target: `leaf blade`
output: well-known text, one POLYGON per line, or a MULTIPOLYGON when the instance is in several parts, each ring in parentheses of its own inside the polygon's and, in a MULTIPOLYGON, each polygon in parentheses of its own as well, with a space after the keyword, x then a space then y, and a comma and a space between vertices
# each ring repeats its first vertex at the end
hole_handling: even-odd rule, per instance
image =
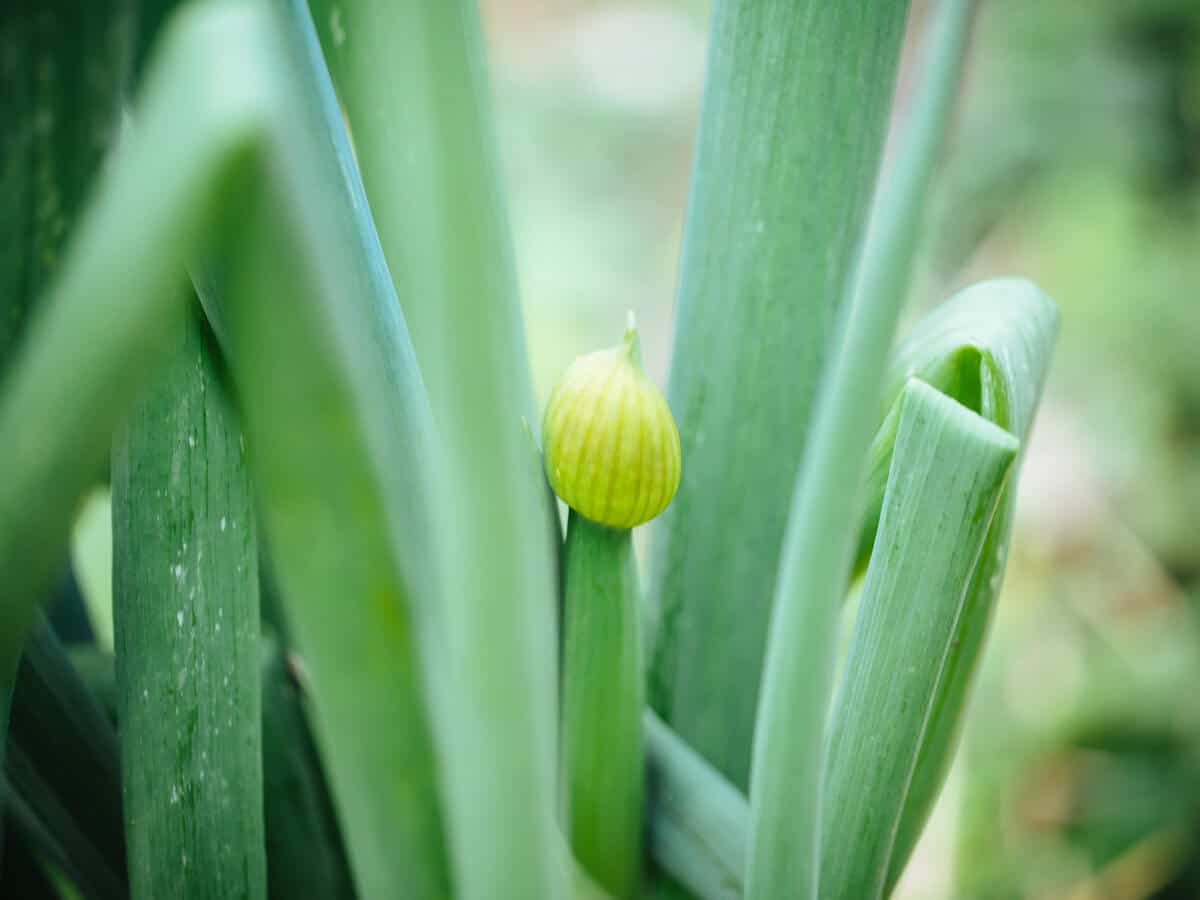
POLYGON ((457 890, 466 898, 557 898, 566 891, 554 818, 556 671, 554 551, 547 522, 543 475, 532 463, 523 422, 536 423, 508 230, 497 180, 478 9, 473 0, 389 3, 382 0, 318 3, 315 14, 354 135, 368 197, 380 226, 382 244, 407 317, 436 423, 438 476, 430 483, 436 498, 430 508, 438 591, 428 679, 443 769, 442 786, 457 890))
POLYGON ((892 846, 944 663, 949 653, 967 589, 976 568, 1019 445, 1011 435, 915 378, 902 390, 900 418, 876 550, 871 559, 836 704, 829 742, 820 880, 822 898, 862 898, 882 896, 892 846))
POLYGON ((848 581, 853 538, 860 528, 859 492, 875 419, 874 403, 881 393, 886 357, 908 284, 924 200, 958 80, 972 7, 970 0, 944 0, 931 31, 927 68, 891 180, 876 200, 850 306, 843 321, 840 352, 833 360, 823 383, 809 444, 797 480, 779 575, 754 738, 747 893, 749 900, 783 897, 818 897, 825 731, 833 671, 837 614, 848 581))
POLYGON ((178 335, 160 372, 114 440, 113 463, 114 622, 125 820, 132 897, 266 897, 266 860, 262 804, 261 693, 258 644, 259 610, 256 524, 240 425, 216 372, 215 350, 195 312, 178 335))
POLYGON ((818 381, 859 248, 887 124, 887 113, 908 2, 827 2, 823 0, 726 0, 714 6, 706 89, 684 236, 668 399, 681 428, 683 477, 675 500, 655 528, 648 597, 659 606, 650 682, 651 702, 660 715, 743 790, 748 786, 751 742, 770 612, 791 492, 808 433, 818 381))
MULTIPOLYGON (((1024 444, 1029 433, 1047 375, 1058 327, 1058 309, 1033 283, 1021 279, 996 279, 968 287, 920 322, 898 350, 888 380, 894 386, 908 372, 935 371, 946 357, 962 347, 976 347, 980 353, 981 414, 1010 432, 1024 444)), ((938 688, 936 701, 922 746, 892 856, 887 884, 896 883, 914 848, 943 783, 957 743, 958 732, 992 614, 1002 583, 1007 546, 1013 525, 1016 491, 1010 484, 988 535, 981 563, 969 587, 953 647, 938 688)))

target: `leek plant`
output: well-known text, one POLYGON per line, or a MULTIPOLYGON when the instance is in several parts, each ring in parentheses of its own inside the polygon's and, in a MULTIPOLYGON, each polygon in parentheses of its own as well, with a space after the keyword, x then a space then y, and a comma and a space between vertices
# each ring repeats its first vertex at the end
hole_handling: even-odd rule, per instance
POLYGON ((1048 366, 1057 313, 1035 285, 1014 278, 975 284, 933 311, 891 352, 934 165, 955 94, 974 4, 937 0, 926 36, 920 84, 891 165, 875 190, 908 4, 894 0, 717 0, 681 266, 673 363, 665 397, 641 370, 636 338, 572 367, 543 418, 534 406, 506 214, 498 179, 478 12, 470 0, 199 0, 9 3, 0 16, 6 136, 1 147, 0 611, 6 888, 18 896, 488 898, 867 898, 892 891, 940 788, 1003 575, 1017 467, 1048 366), (79 502, 106 477, 112 488, 114 658, 97 648, 65 649, 39 609, 58 583, 79 502), (675 500, 651 528, 646 574, 640 579, 630 533, 675 500), (849 650, 838 660, 838 622, 853 608, 849 650), (572 505, 565 536, 551 487, 572 505), (861 573, 858 604, 841 602, 861 573))

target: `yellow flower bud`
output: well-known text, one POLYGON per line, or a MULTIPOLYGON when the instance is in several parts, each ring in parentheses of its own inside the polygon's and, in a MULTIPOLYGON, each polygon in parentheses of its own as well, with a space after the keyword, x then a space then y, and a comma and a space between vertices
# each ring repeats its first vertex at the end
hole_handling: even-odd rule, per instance
POLYGON ((557 495, 574 510, 593 521, 610 527, 628 529, 654 518, 668 506, 679 484, 681 460, 678 430, 665 398, 643 370, 637 332, 631 312, 622 345, 580 357, 568 368, 549 399, 543 421, 543 448, 548 477, 557 495))

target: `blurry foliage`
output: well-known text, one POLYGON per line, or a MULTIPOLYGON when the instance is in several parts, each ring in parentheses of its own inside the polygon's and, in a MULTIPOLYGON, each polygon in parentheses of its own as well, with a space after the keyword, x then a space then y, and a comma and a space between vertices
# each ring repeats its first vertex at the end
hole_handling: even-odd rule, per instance
POLYGON ((1200 6, 1188 0, 1008 0, 985 6, 961 134, 943 180, 934 264, 945 274, 959 268, 986 236, 983 266, 1007 268, 1015 257, 1062 301, 1064 328, 1058 371, 1060 396, 1079 407, 1096 439, 1110 497, 1163 564, 1185 585, 1200 577, 1200 533, 1192 511, 1200 505, 1200 301, 1200 256, 1195 249, 1200 220, 1200 6))
POLYGON ((930 262, 936 280, 1014 269, 1031 272, 1062 303, 1063 331, 1040 436, 1031 450, 1031 477, 1004 603, 969 727, 962 806, 958 819, 955 898, 1053 898, 1121 900, 1200 897, 1200 721, 1193 690, 1200 673, 1200 356, 1200 4, 1187 0, 1006 0, 984 6, 959 135, 940 184, 930 262))

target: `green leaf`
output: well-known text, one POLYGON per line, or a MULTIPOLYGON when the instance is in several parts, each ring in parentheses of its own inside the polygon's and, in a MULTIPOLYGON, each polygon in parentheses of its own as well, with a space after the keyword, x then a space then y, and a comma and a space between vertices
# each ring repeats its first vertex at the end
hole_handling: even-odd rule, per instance
POLYGON ((562 745, 567 829, 574 856, 603 889, 619 899, 635 897, 640 879, 644 770, 644 750, 642 730, 643 684, 638 585, 631 530, 599 526, 574 511, 570 512, 565 549, 566 576, 564 632, 562 745))
MULTIPOLYGON (((132 0, 92 3, 79 0, 15 0, 0 7, 0 119, 6 124, 0 138, 0 375, 7 375, 17 350, 28 329, 31 310, 58 268, 67 235, 73 232, 88 184, 115 133, 134 38, 135 6, 132 0)), ((22 639, 30 624, 28 604, 16 602, 11 619, 0 614, 0 753, 22 639)))
POLYGON ((116 132, 133 49, 137 4, 132 0, 44 0, 10 0, 0 10, 0 76, 5 88, 0 94, 0 120, 5 123, 0 139, 0 368, 6 367, 26 327, 28 313, 58 268, 66 238, 71 233, 89 185, 116 132))
POLYGON ((111 651, 101 649, 97 644, 78 644, 69 648, 68 653, 71 664, 97 702, 107 721, 115 728, 118 704, 115 668, 115 660, 111 651))
MULTIPOLYGON (((151 365, 160 358, 164 337, 182 321, 185 253, 215 221, 230 170, 245 161, 242 152, 253 138, 262 98, 255 92, 229 91, 208 75, 214 70, 200 39, 179 47, 144 102, 138 126, 86 213, 50 292, 33 321, 22 354, 5 382, 0 407, 0 462, 7 476, 0 483, 0 584, 6 601, 0 609, 0 660, 15 660, 39 598, 66 555, 68 530, 81 492, 102 474, 114 426, 132 405, 151 365), (175 110, 186 104, 190 115, 181 121, 175 110)), ((224 10, 195 15, 192 33, 197 34, 224 10)))
MULTIPOLYGON (((268 893, 271 897, 286 898, 310 895, 323 898, 353 898, 355 894, 332 803, 307 718, 303 676, 297 657, 284 651, 273 637, 265 636, 260 641, 262 667, 263 799, 266 840, 268 893)), ((116 689, 113 657, 89 644, 73 648, 70 657, 75 668, 115 722, 116 710, 116 689)), ((121 836, 119 808, 113 816, 115 834, 121 836)), ((119 785, 113 788, 119 804, 119 785)))
POLYGON ((351 900, 355 893, 331 801, 305 715, 302 687, 288 664, 286 655, 274 640, 264 638, 262 652, 264 811, 269 895, 280 900, 308 896, 330 900, 351 900))
POLYGON ((651 778, 655 788, 650 825, 650 844, 655 862, 700 900, 737 900, 743 896, 749 822, 749 809, 745 797, 700 755, 651 712, 647 710, 644 719, 651 778))
POLYGON ((944 0, 933 18, 924 77, 891 173, 873 209, 866 243, 834 358, 825 377, 803 464, 798 475, 777 585, 755 732, 751 788, 751 829, 747 876, 747 898, 817 898, 826 720, 834 665, 838 614, 849 576, 852 542, 860 530, 860 491, 889 347, 908 284, 924 200, 958 80, 972 6, 969 0, 944 0))
POLYGON ((3 831, 3 846, 0 851, 3 864, 0 868, 0 896, 19 897, 23 900, 61 900, 61 896, 52 883, 44 864, 26 837, 12 820, 14 814, 7 809, 3 831))
POLYGON ((838 694, 829 742, 820 879, 822 899, 882 897, 890 853, 939 681, 971 581, 1019 444, 1013 436, 915 378, 901 394, 898 433, 875 551, 871 559, 838 694))
POLYGON ((55 847, 54 863, 64 869, 90 898, 122 898, 128 895, 125 845, 122 824, 119 750, 116 735, 101 706, 83 681, 45 619, 40 616, 24 648, 14 693, 5 767, 8 789, 55 847))
POLYGON ((554 820, 556 671, 554 552, 541 472, 532 463, 522 421, 535 422, 508 231, 495 172, 484 56, 474 0, 341 0, 315 4, 314 12, 353 134, 355 148, 392 277, 409 322, 436 423, 438 477, 430 482, 432 545, 438 575, 426 661, 457 894, 466 898, 556 898, 565 892, 554 820))
POLYGON ((220 379, 213 340, 204 330, 197 308, 171 343, 167 358, 113 443, 113 605, 125 818, 133 898, 264 898, 267 892, 262 803, 261 708, 257 534, 241 429, 220 379))
MULTIPOLYGON (((966 409, 978 413, 985 405, 980 391, 983 384, 1021 397, 1018 435, 1026 435, 1047 369, 1058 318, 1053 303, 1026 281, 1006 280, 981 283, 957 295, 917 324, 911 336, 898 347, 888 383, 904 378, 928 380, 966 409)), ((655 801, 651 821, 651 849, 655 862, 704 900, 742 895, 748 813, 744 798, 662 722, 647 714, 647 745, 655 801)), ((872 448, 873 457, 884 461, 884 487, 880 487, 876 507, 882 512, 884 488, 891 470, 905 394, 903 381, 898 395, 888 391, 889 412, 872 448)), ((916 822, 918 831, 933 797, 920 798, 910 790, 904 808, 906 826, 916 822)), ((981 583, 973 567, 951 643, 953 647, 969 618, 966 614, 981 583)), ((1015 480, 1012 476, 1004 484, 1004 502, 988 526, 989 541, 1010 513, 1015 480)), ((894 853, 889 878, 889 889, 899 873, 894 853)), ((1009 406, 993 398, 986 403, 988 410, 1009 406)), ((868 551, 874 539, 874 524, 866 540, 868 551)), ((979 561, 981 568, 990 565, 986 558, 979 561)), ((939 690, 945 689, 945 678, 939 680, 939 690)), ((880 552, 890 545, 885 537, 880 552)), ((909 612, 908 603, 898 607, 909 612)))
MULTIPOLYGON (((1008 431, 1024 445, 1043 389, 1058 328, 1058 312, 1053 302, 1031 283, 1017 278, 982 282, 963 291, 921 320, 897 351, 888 377, 887 402, 892 403, 905 379, 946 372, 949 360, 974 359, 979 363, 975 374, 957 383, 980 387, 969 387, 961 399, 969 403, 977 394, 979 414, 1008 431)), ((898 880, 938 795, 955 750, 962 716, 1002 581, 1012 527, 1016 495, 1015 478, 1011 480, 987 537, 980 564, 967 590, 963 610, 936 695, 892 855, 888 886, 898 880)))
POLYGON ((708 74, 685 229, 668 400, 680 425, 683 463, 679 492, 655 532, 648 598, 660 608, 650 681, 651 701, 663 718, 742 789, 748 785, 751 742, 769 619, 792 486, 807 439, 816 390, 858 253, 883 142, 908 3, 901 0, 721 0, 714 7, 708 74))
MULTIPOLYGON (((274 17, 255 18, 257 53, 266 69, 247 78, 270 77, 277 93, 266 119, 264 193, 241 212, 240 240, 227 242, 227 302, 221 309, 228 326, 233 368, 245 407, 249 447, 285 615, 311 680, 314 724, 360 895, 444 898, 450 892, 429 714, 438 704, 422 697, 418 650, 431 652, 440 635, 429 623, 437 587, 431 569, 427 493, 436 476, 431 444, 432 422, 408 337, 352 167, 347 137, 303 5, 291 2, 274 17), (276 45, 272 29, 281 22, 286 45, 276 45)), ((444 685, 426 680, 424 687, 435 699, 444 685)))
POLYGON ((328 128, 297 90, 311 74, 282 42, 286 23, 259 3, 211 3, 187 8, 168 30, 135 115, 135 128, 103 181, 0 405, 0 588, 7 600, 0 612, 0 657, 14 658, 37 599, 61 557, 75 500, 101 467, 113 428, 128 409, 183 313, 183 267, 217 235, 252 258, 238 274, 232 344, 255 348, 237 362, 247 409, 248 447, 257 464, 267 530, 289 613, 310 671, 319 737, 360 891, 369 896, 443 897, 448 893, 431 746, 418 689, 408 597, 431 595, 425 511, 433 471, 426 442, 431 424, 399 310, 361 233, 370 223, 347 190, 328 128), (266 241, 258 229, 263 215, 278 227, 266 241))

